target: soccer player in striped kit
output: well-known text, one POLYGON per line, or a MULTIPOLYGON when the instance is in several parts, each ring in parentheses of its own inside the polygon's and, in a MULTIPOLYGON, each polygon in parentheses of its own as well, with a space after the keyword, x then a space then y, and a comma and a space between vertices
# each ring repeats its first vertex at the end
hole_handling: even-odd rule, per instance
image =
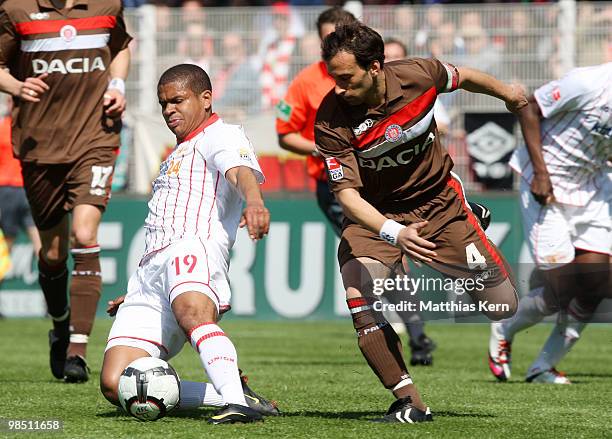
POLYGON ((492 324, 489 351, 489 367, 494 376, 501 381, 509 380, 511 372, 511 344, 515 334, 541 321, 546 316, 559 311, 557 323, 537 358, 527 371, 526 381, 557 384, 570 384, 570 380, 555 368, 579 338, 582 331, 603 298, 611 296, 609 256, 612 251, 612 189, 610 168, 606 163, 612 152, 612 62, 601 65, 574 69, 560 79, 548 83, 537 89, 529 100, 529 105, 518 113, 525 144, 514 152, 510 165, 521 175, 520 200, 525 236, 541 280, 539 285, 532 283, 530 293, 521 299, 517 313, 508 320, 492 324))
POLYGON ((223 313, 229 310, 231 293, 228 279, 229 253, 235 240, 238 227, 247 227, 250 239, 260 240, 268 233, 270 217, 264 203, 259 185, 264 179, 251 144, 240 126, 227 124, 212 109, 212 86, 206 72, 196 65, 183 64, 167 69, 158 82, 158 96, 165 122, 177 138, 177 146, 160 166, 159 175, 153 183, 153 192, 145 225, 145 251, 139 267, 129 280, 127 293, 119 309, 109 335, 101 375, 101 388, 105 398, 118 405, 117 390, 119 378, 125 367, 137 358, 151 356, 167 360, 178 354, 185 342, 190 342, 197 353, 212 384, 182 381, 180 407, 193 408, 203 405, 223 405, 222 409, 210 418, 211 423, 253 422, 262 419, 261 414, 278 414, 277 410, 262 398, 249 393, 240 377, 237 354, 233 344, 217 323, 223 313))
POLYGON ((477 306, 489 319, 498 320, 509 317, 515 312, 518 300, 510 271, 502 255, 486 236, 481 225, 469 207, 460 180, 451 171, 454 162, 440 144, 433 108, 438 94, 461 88, 473 92, 488 94, 504 101, 509 110, 515 111, 528 103, 523 92, 482 72, 441 62, 435 59, 409 59, 384 63, 384 43, 380 34, 359 22, 338 26, 323 42, 322 53, 336 87, 322 100, 315 124, 315 139, 318 150, 325 159, 330 185, 346 215, 338 252, 338 259, 359 347, 366 360, 383 385, 397 398, 380 421, 410 423, 433 420, 429 409, 422 399, 405 365, 398 336, 377 308, 373 284, 392 275, 392 268, 406 255, 450 277, 482 282, 482 288, 467 291, 477 306), (481 304, 495 305, 484 310, 481 304))
POLYGON ((88 368, 85 360, 88 338, 91 332, 102 287, 98 227, 110 196, 112 177, 120 140, 121 118, 126 106, 124 81, 127 77, 130 57, 128 46, 131 37, 127 34, 120 0, 6 0, 0 7, 0 90, 14 96, 12 133, 13 153, 21 162, 24 185, 34 221, 40 235, 42 248, 39 257, 39 281, 54 328, 49 332, 50 366, 53 375, 68 382, 82 382, 88 380, 88 368), (67 296, 69 274, 67 264, 69 251, 74 262, 69 290, 70 302, 67 296))

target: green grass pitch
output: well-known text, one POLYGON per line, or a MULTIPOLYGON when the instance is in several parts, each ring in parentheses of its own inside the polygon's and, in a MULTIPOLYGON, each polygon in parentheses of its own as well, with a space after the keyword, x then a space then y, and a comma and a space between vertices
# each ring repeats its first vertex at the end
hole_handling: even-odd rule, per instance
MULTIPOLYGON (((98 390, 98 380, 105 340, 111 320, 97 320, 88 355, 93 377, 87 384, 67 385, 53 379, 48 368, 46 334, 51 322, 42 320, 0 320, 0 389, 0 419, 61 419, 65 423, 63 433, 21 433, 12 435, 2 430, 0 437, 149 438, 220 438, 283 437, 292 438, 483 437, 610 437, 612 421, 612 325, 592 325, 585 330, 583 337, 561 366, 575 383, 571 386, 552 386, 523 383, 523 374, 551 329, 551 325, 541 325, 517 336, 514 346, 514 377, 509 383, 496 383, 488 371, 486 360, 488 325, 428 325, 428 332, 438 344, 433 367, 413 367, 410 372, 434 414, 434 423, 414 425, 403 424, 381 425, 367 421, 384 412, 393 400, 366 365, 356 345, 354 332, 349 321, 329 322, 260 322, 240 320, 224 321, 222 325, 238 347, 240 365, 250 377, 251 387, 266 397, 277 400, 285 416, 250 425, 212 426, 204 422, 212 410, 204 409, 187 412, 176 412, 157 422, 143 423, 125 415, 107 403, 98 390)), ((183 379, 203 380, 204 373, 194 352, 187 344, 180 355, 171 362, 183 379)))

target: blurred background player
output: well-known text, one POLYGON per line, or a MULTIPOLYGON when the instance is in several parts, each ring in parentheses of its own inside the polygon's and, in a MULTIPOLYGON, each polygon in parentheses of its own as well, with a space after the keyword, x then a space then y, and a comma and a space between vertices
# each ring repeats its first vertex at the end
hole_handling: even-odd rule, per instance
POLYGON ((0 90, 15 97, 12 127, 12 141, 15 154, 21 162, 25 188, 34 221, 40 233, 39 281, 54 327, 49 333, 51 371, 56 378, 63 378, 67 382, 80 382, 88 380, 88 368, 85 360, 88 338, 91 331, 101 290, 101 273, 97 233, 102 214, 108 202, 121 129, 121 116, 125 108, 125 79, 128 73, 129 53, 127 46, 132 38, 126 33, 120 1, 91 0, 87 2, 60 0, 33 2, 6 0, 0 7, 0 90), (67 260, 69 247, 74 261, 70 286, 70 306, 66 294, 68 282, 67 260))
POLYGON ((518 113, 525 144, 514 153, 510 164, 521 175, 520 200, 525 234, 542 286, 532 283, 529 295, 521 299, 516 315, 508 320, 492 324, 489 351, 489 368, 498 380, 506 381, 511 375, 511 344, 515 334, 541 321, 546 316, 559 311, 558 321, 536 360, 527 371, 526 381, 569 385, 569 379, 556 370, 556 366, 578 340, 585 325, 593 316, 599 303, 606 297, 611 297, 609 259, 612 248, 612 189, 610 185, 610 168, 606 165, 612 146, 612 62, 601 65, 574 69, 562 78, 543 85, 529 99, 529 105, 518 113))
POLYGON ((451 171, 454 164, 437 137, 433 106, 438 94, 461 88, 495 97, 505 102, 509 110, 515 111, 528 103, 520 87, 507 85, 480 71, 457 67, 432 59, 411 59, 384 64, 384 42, 376 31, 358 22, 338 26, 323 42, 322 55, 336 86, 322 101, 315 122, 315 142, 320 153, 324 156, 330 184, 347 217, 344 223, 338 254, 347 301, 362 354, 382 383, 397 398, 379 422, 431 422, 432 416, 412 380, 404 362, 399 337, 374 305, 372 286, 375 280, 388 278, 405 255, 453 278, 481 279, 483 287, 468 292, 479 309, 481 303, 494 306, 481 310, 489 319, 498 320, 514 315, 518 300, 509 269, 502 255, 488 239, 467 203, 460 180, 451 171))
POLYGON ((40 250, 40 239, 32 218, 27 198, 23 186, 23 180, 20 163, 13 155, 13 149, 11 141, 11 120, 10 113, 12 109, 12 99, 7 96, 2 98, 7 102, 4 107, 5 113, 0 120, 0 225, 6 244, 7 258, 10 262, 10 253, 17 237, 22 230, 27 234, 32 244, 34 254, 37 258, 40 250))
MULTIPOLYGON (((249 237, 255 242, 268 234, 270 218, 259 187, 264 178, 250 143, 241 127, 227 124, 212 110, 212 85, 206 72, 196 65, 181 64, 168 69, 158 81, 158 95, 164 120, 177 139, 177 146, 161 165, 159 175, 153 183, 153 191, 145 224, 145 251, 137 270, 130 278, 126 295, 109 334, 101 375, 101 389, 107 399, 116 405, 119 377, 128 364, 140 357, 153 356, 167 360, 178 354, 187 340, 191 342, 214 388, 222 400, 223 408, 208 420, 213 424, 259 421, 262 415, 247 404, 238 368, 238 359, 234 345, 217 324, 221 314, 229 310, 231 293, 228 280, 229 254, 235 240, 238 227, 247 227, 249 237)), ((187 394, 192 396, 191 404, 196 407, 204 403, 206 383, 183 382, 181 386, 181 404, 185 405, 187 394)))

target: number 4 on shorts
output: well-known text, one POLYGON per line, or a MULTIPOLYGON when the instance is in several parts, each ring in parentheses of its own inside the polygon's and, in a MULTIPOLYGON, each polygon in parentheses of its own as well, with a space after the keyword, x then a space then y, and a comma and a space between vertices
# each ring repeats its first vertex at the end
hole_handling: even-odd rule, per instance
POLYGON ((467 264, 469 269, 477 269, 475 268, 484 269, 487 267, 486 259, 479 251, 474 243, 470 243, 465 249, 466 253, 467 264))

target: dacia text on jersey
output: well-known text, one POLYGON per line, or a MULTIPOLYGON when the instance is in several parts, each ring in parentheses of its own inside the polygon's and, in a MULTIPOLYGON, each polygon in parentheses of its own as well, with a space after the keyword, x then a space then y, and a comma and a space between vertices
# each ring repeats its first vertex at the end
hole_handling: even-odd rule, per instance
POLYGON ((359 165, 363 167, 372 169, 379 171, 385 168, 394 167, 411 163, 414 158, 424 152, 426 148, 433 144, 435 137, 434 133, 430 132, 428 136, 422 144, 418 144, 411 148, 404 149, 394 156, 384 156, 377 158, 369 159, 361 157, 358 157, 359 165))
POLYGON ((38 75, 44 73, 56 73, 67 74, 88 73, 96 70, 105 71, 106 67, 101 57, 98 56, 92 59, 88 58, 71 58, 65 61, 61 59, 54 59, 50 61, 42 59, 32 59, 32 67, 34 74, 38 75))

